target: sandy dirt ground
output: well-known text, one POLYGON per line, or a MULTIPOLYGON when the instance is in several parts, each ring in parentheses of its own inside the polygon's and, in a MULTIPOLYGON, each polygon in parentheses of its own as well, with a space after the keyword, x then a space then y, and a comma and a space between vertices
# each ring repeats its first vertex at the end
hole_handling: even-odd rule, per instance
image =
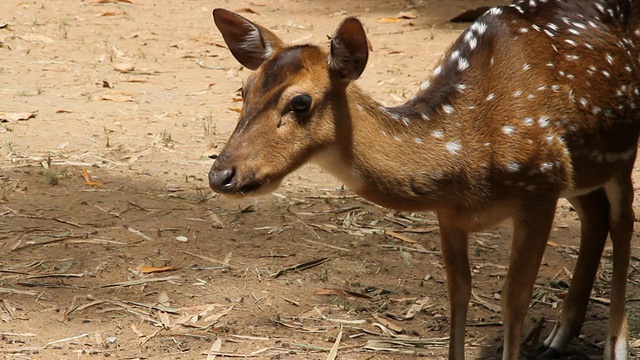
MULTIPOLYGON (((217 153, 234 127, 239 105, 237 91, 248 73, 230 56, 210 17, 214 6, 238 10, 293 43, 323 43, 347 14, 361 17, 374 48, 360 85, 386 105, 398 104, 411 96, 445 50, 467 25, 447 22, 466 9, 502 3, 498 1, 361 1, 245 0, 201 1, 0 0, 0 119, 0 199, 0 355, 7 359, 208 359, 233 357, 265 359, 326 359, 338 337, 338 359, 444 358, 450 325, 437 225, 432 214, 401 213, 383 209, 357 197, 315 166, 307 166, 289 177, 277 194, 236 202, 214 195, 207 186, 208 156, 217 153), (389 22, 401 12, 409 12, 410 18, 389 22)), ((468 318, 467 349, 469 358, 498 358, 501 336, 500 292, 510 245, 510 224, 473 235, 470 248, 475 293, 468 318)), ((527 320, 528 349, 540 343, 534 332, 541 323, 543 337, 554 324, 576 260, 579 229, 576 213, 564 201, 560 205, 527 320)), ((608 246, 603 259, 582 335, 572 343, 572 358, 600 358, 608 308, 611 250, 608 246)), ((628 292, 628 306, 632 356, 640 357, 640 241, 635 236, 628 292)))

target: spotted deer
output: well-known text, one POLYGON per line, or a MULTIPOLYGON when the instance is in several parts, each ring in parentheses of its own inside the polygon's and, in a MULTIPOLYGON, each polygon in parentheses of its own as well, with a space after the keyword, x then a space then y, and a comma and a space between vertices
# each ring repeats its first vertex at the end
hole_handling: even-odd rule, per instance
POLYGON ((558 198, 568 198, 582 221, 580 251, 573 278, 558 321, 544 342, 541 357, 559 356, 581 329, 607 235, 613 241, 613 267, 609 321, 605 341, 604 359, 627 359, 628 335, 625 310, 626 278, 630 260, 630 245, 634 224, 632 172, 640 128, 638 112, 639 78, 640 1, 633 0, 523 0, 487 11, 457 38, 416 94, 404 104, 394 107, 381 106, 353 82, 363 74, 368 57, 367 37, 359 20, 350 16, 341 22, 326 49, 313 45, 286 45, 271 31, 223 8, 214 10, 213 18, 234 58, 253 71, 243 86, 244 103, 237 126, 208 173, 211 189, 222 194, 240 196, 266 193, 276 189, 285 176, 309 161, 317 163, 359 195, 385 207, 409 211, 434 210, 438 217, 451 314, 449 359, 463 359, 465 325, 471 290, 471 279, 468 254, 468 233, 486 228, 510 217, 514 225, 508 273, 502 293, 504 332, 503 359, 518 359, 523 324, 551 227, 558 198))

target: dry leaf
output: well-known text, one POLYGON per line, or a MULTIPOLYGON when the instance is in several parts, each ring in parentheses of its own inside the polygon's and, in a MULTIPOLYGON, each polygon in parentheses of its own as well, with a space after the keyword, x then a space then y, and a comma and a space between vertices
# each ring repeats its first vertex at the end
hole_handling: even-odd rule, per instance
POLYGON ((98 17, 115 16, 116 14, 116 12, 112 11, 107 11, 109 12, 105 12, 101 14, 97 15, 98 17))
POLYGON ((395 238, 402 241, 413 244, 419 242, 415 240, 403 235, 393 231, 387 230, 385 231, 385 235, 387 235, 395 238))
POLYGON ((551 240, 548 240, 547 243, 547 245, 554 247, 556 247, 560 245, 556 242, 551 240))
POLYGON ((88 186, 102 186, 102 183, 98 182, 92 181, 91 176, 89 172, 86 168, 83 168, 82 171, 82 177, 85 181, 85 184, 88 186))
POLYGON ((397 16, 397 18, 406 19, 413 19, 417 18, 417 15, 415 10, 412 10, 408 11, 400 12, 397 16))
POLYGON ((0 112, 0 122, 21 121, 25 121, 36 117, 38 111, 35 111, 31 112, 22 112, 12 113, 4 112, 0 112))
POLYGON ((178 263, 174 265, 161 267, 147 266, 142 266, 138 267, 138 270, 145 274, 152 273, 170 271, 178 270, 181 266, 186 257, 183 257, 178 263))
POLYGON ((384 17, 386 18, 380 18, 376 19, 376 22, 381 23, 394 23, 399 22, 403 19, 388 17, 384 17))
MULTIPOLYGON (((215 352, 221 352, 222 340, 219 336, 208 351, 215 352)), ((214 360, 216 357, 216 355, 214 355, 208 354, 206 360, 214 360)))
POLYGON ((53 43, 55 40, 49 37, 43 35, 35 34, 27 34, 20 37, 21 38, 26 41, 33 42, 53 43))
POLYGON ((229 108, 229 110, 239 113, 243 112, 242 111, 242 109, 240 108, 235 107, 233 108, 229 108))
POLYGON ((249 13, 253 14, 260 15, 259 13, 254 10, 250 8, 242 8, 234 11, 237 13, 249 13))
POLYGON ((134 100, 130 93, 122 92, 109 92, 104 94, 99 98, 102 100, 112 101, 117 102, 133 102, 134 100))
POLYGON ((133 71, 135 69, 135 65, 130 63, 119 63, 114 65, 114 69, 119 72, 126 73, 133 71))
POLYGON ((101 4, 112 3, 133 3, 132 1, 128 0, 99 0, 95 2, 101 4))

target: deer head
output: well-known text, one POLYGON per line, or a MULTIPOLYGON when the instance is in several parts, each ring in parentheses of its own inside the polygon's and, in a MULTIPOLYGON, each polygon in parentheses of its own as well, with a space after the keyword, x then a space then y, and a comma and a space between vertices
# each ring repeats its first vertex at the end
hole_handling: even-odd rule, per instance
POLYGON ((344 94, 351 81, 357 79, 364 70, 368 56, 367 40, 361 24, 356 18, 347 18, 339 26, 331 41, 328 52, 316 46, 308 45, 287 46, 272 32, 239 15, 224 9, 214 9, 213 14, 214 21, 234 57, 244 66, 255 71, 246 80, 242 88, 243 105, 237 126, 230 138, 215 161, 209 173, 209 185, 214 191, 228 195, 248 195, 268 193, 276 189, 284 177, 318 154, 337 146, 344 127, 337 124, 339 116, 348 112, 344 94))

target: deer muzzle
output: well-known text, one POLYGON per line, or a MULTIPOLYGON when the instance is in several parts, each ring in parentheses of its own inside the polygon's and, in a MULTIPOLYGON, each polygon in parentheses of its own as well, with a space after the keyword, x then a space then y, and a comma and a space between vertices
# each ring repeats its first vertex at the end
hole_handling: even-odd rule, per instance
POLYGON ((211 189, 218 193, 226 195, 235 195, 240 196, 247 195, 256 191, 262 186, 262 182, 256 178, 255 172, 250 171, 245 173, 243 173, 226 158, 221 156, 216 159, 209 172, 209 184, 211 189))

